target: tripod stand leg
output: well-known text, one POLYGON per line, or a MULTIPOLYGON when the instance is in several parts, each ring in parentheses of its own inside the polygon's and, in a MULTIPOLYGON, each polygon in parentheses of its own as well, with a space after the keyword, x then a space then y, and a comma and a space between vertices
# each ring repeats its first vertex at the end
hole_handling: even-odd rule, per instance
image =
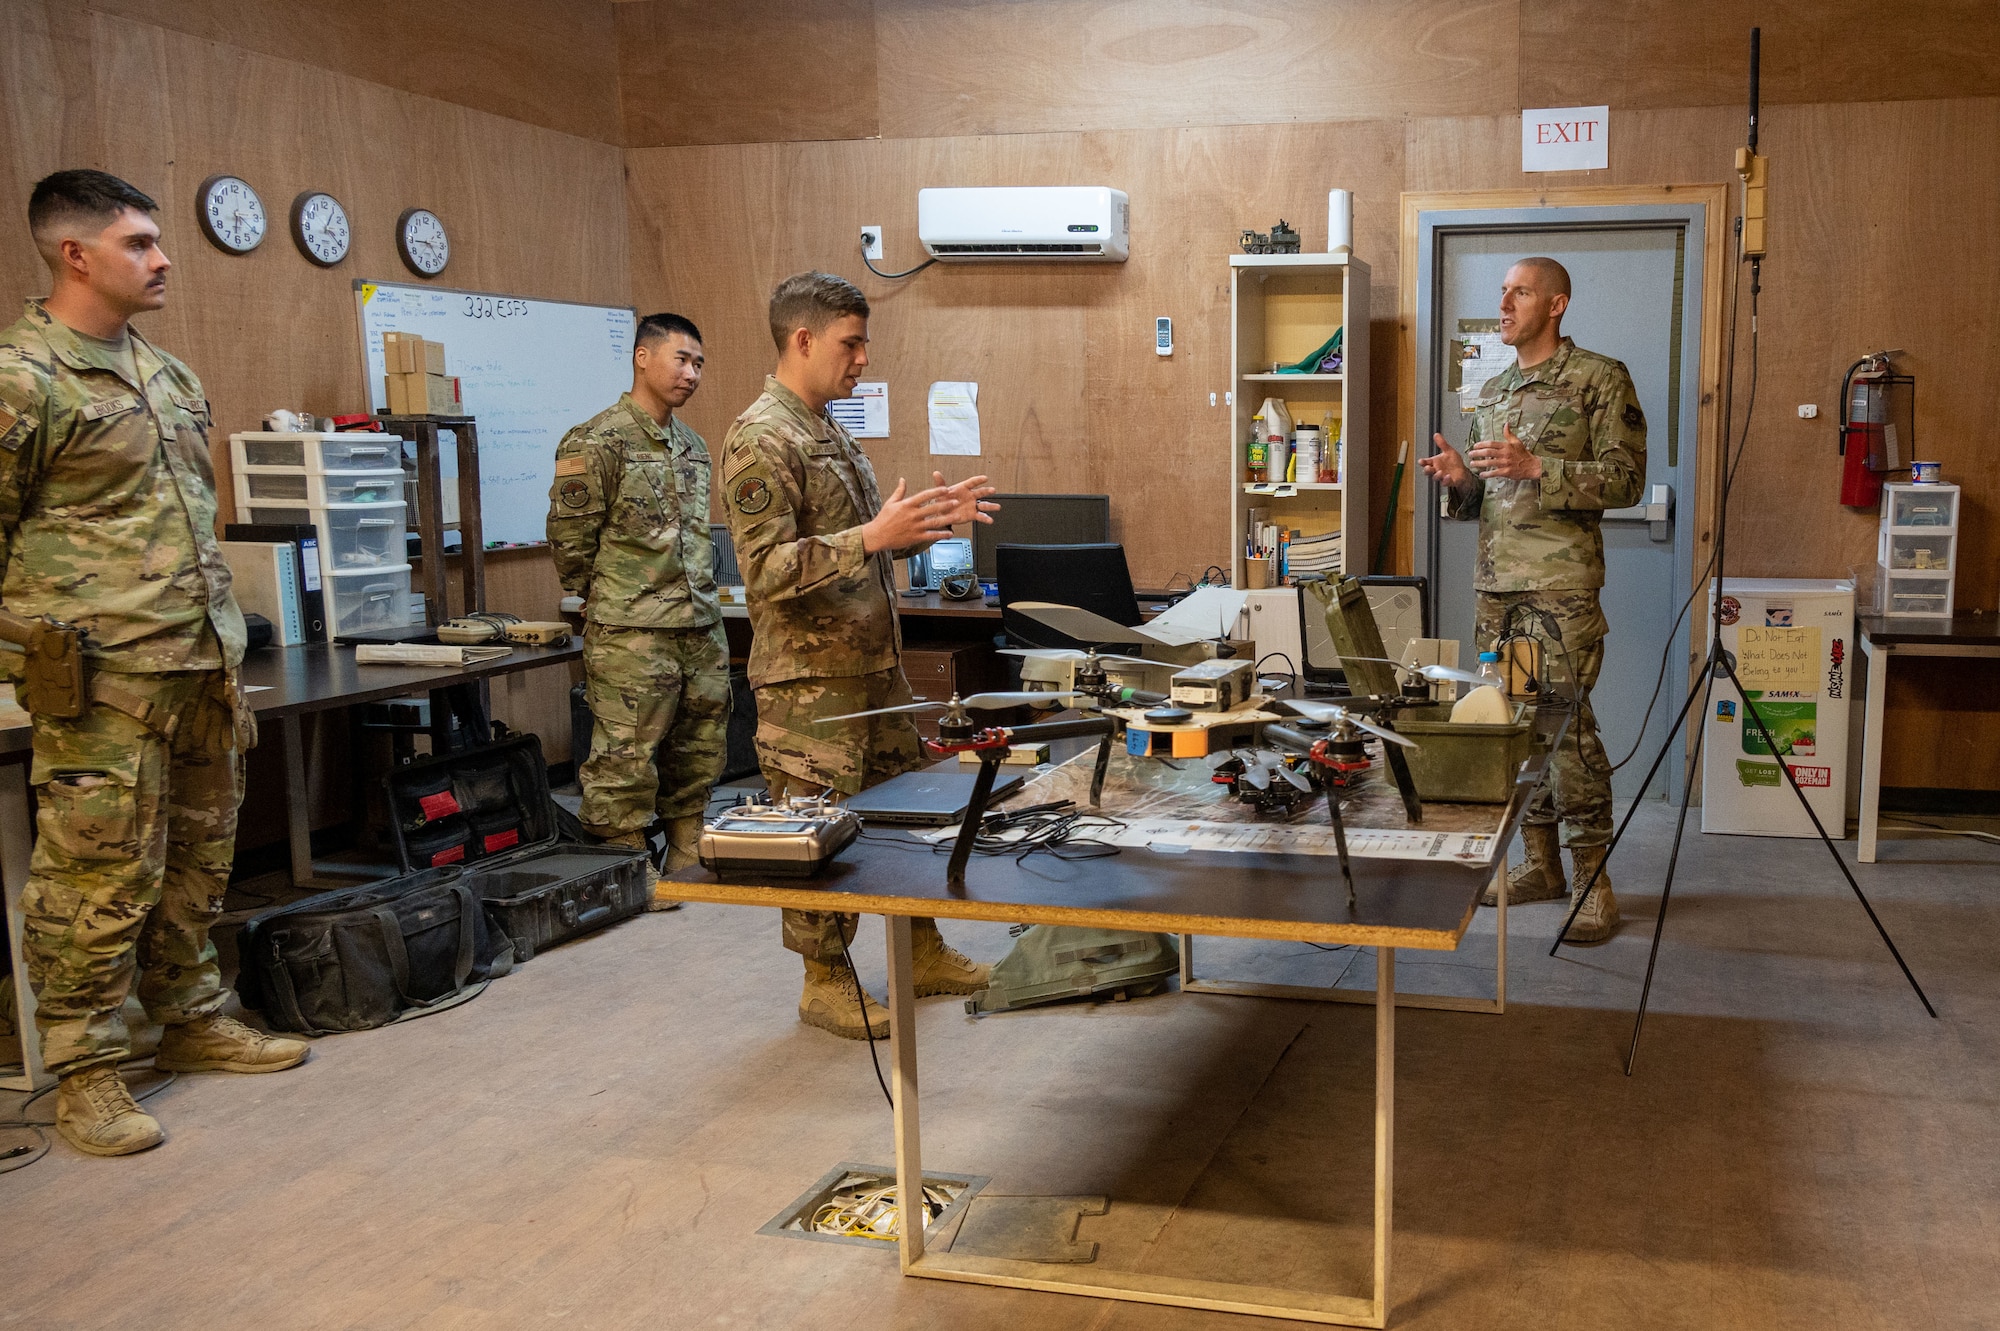
MULTIPOLYGON (((1620 843, 1660 768, 1673 749, 1676 736, 1680 733, 1696 697, 1710 688, 1709 662, 1704 665, 1702 677, 1692 686, 1663 743, 1607 848, 1606 862, 1620 843)), ((1589 889, 1595 886, 1598 876, 1594 873, 1583 894, 1578 897, 1548 953, 1552 957, 1562 944, 1588 896, 1589 889)))
MULTIPOLYGON (((1694 746, 1684 781, 1683 799, 1678 816, 1673 846, 1662 887, 1640 1000, 1636 1011, 1631 1041, 1625 1063, 1625 1075, 1631 1075, 1649 1001, 1650 991, 1684 833, 1694 779, 1699 768, 1705 728, 1698 725, 1694 732, 1694 746)), ((1703 671, 1706 679, 1700 716, 1705 722, 1712 697, 1714 674, 1712 669, 1703 671)))
POLYGON ((1778 763, 1779 768, 1806 813, 1816 832, 1928 1014, 1935 1020, 1937 1013, 1854 877, 1803 791, 1756 707, 1743 687, 1732 663, 1724 656, 1723 667, 1743 698, 1748 720, 1755 724, 1778 763))

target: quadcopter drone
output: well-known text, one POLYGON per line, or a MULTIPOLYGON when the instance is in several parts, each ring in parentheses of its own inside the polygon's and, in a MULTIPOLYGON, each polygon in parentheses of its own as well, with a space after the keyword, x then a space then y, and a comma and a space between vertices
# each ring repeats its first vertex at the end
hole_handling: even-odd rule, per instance
POLYGON ((1319 790, 1304 755, 1267 749, 1246 749, 1238 748, 1211 754, 1207 759, 1214 783, 1227 786, 1232 796, 1261 813, 1287 815, 1310 801, 1319 790))

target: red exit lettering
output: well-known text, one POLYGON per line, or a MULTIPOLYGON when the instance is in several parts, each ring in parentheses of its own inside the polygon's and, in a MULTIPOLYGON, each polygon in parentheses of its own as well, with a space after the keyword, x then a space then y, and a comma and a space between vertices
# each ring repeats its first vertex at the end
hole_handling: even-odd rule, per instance
POLYGON ((1585 143, 1594 141, 1595 121, 1573 121, 1569 122, 1537 122, 1537 144, 1564 143, 1585 143))

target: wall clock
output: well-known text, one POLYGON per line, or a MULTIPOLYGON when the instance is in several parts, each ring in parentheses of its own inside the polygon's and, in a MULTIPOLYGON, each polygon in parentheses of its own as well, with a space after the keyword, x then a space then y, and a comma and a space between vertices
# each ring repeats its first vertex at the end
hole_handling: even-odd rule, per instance
POLYGON ((321 266, 333 266, 347 256, 351 242, 349 220, 342 205, 330 194, 320 191, 309 190, 298 195, 291 207, 291 229, 294 241, 309 260, 321 266))
POLYGON ((204 235, 219 248, 232 255, 247 254, 262 244, 268 229, 268 221, 261 199, 247 182, 230 174, 216 174, 202 182, 198 194, 199 219, 204 235))
POLYGON ((419 276, 434 277, 444 269, 449 260, 450 248, 444 225, 434 213, 422 208, 410 208, 403 212, 397 223, 397 241, 399 253, 407 266, 419 276))

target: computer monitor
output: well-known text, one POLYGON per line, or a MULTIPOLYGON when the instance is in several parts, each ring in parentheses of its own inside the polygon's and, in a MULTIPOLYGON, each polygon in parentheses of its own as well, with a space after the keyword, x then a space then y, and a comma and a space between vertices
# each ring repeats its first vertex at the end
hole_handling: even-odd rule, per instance
POLYGON ((744 580, 739 567, 730 530, 726 524, 711 523, 710 527, 714 553, 714 575, 717 586, 734 586, 743 584, 744 580))
POLYGON ((984 583, 998 578, 996 551, 1000 544, 1039 545, 1074 545, 1110 542, 1109 495, 1096 494, 996 494, 991 499, 1002 507, 992 515, 994 522, 972 524, 975 575, 984 583))
POLYGON ((1014 603, 1024 601, 1052 603, 1083 608, 1123 626, 1139 625, 1142 620, 1122 545, 1108 543, 1056 545, 1002 544, 995 549, 1004 630, 1012 646, 1088 648, 1096 644, 1079 642, 1011 608, 1014 603))

